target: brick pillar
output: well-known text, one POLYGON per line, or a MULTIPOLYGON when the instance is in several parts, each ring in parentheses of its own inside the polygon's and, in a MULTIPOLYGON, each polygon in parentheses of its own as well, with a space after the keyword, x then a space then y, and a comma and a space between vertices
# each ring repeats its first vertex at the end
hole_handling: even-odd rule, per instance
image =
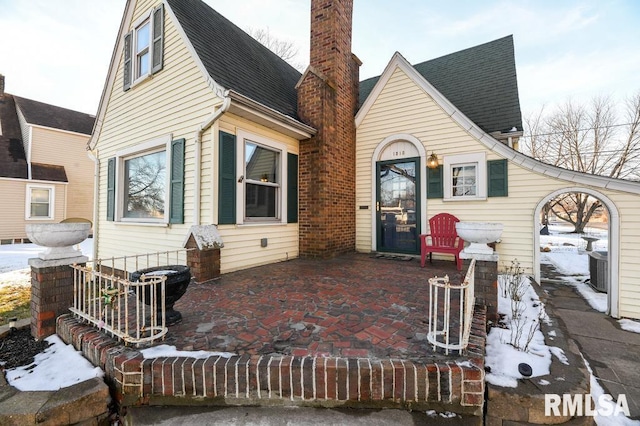
POLYGON ((70 265, 74 263, 83 264, 87 261, 87 257, 81 256, 75 258, 55 260, 44 260, 37 258, 28 259, 31 267, 31 333, 34 338, 40 340, 56 333, 56 318, 60 315, 65 314, 73 304, 73 270, 70 265))
MULTIPOLYGON (((474 282, 475 284, 474 292, 476 300, 476 304, 484 305, 487 309, 487 320, 496 322, 498 318, 497 310, 498 300, 497 280, 498 268, 498 255, 481 255, 476 261, 474 282), (487 258, 484 260, 479 258, 487 258)), ((471 259, 465 257, 463 251, 460 256, 463 260, 463 271, 469 268, 471 259)))
POLYGON ((311 13, 310 65, 298 85, 298 114, 302 121, 318 130, 311 139, 300 142, 299 173, 299 216, 300 256, 326 258, 355 250, 355 128, 354 115, 358 105, 358 81, 360 61, 351 53, 352 15, 353 0, 311 0, 311 13))
POLYGON ((196 282, 200 283, 220 277, 220 247, 200 249, 193 235, 190 235, 184 248, 193 249, 187 252, 187 263, 196 282))

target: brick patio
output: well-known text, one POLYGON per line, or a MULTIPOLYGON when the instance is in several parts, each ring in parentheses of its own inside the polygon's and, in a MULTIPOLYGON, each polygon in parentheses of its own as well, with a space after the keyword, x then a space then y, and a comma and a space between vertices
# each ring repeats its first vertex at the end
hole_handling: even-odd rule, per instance
POLYGON ((229 352, 237 355, 229 358, 214 356, 205 359, 165 357, 145 360, 137 350, 127 348, 69 316, 58 318, 58 334, 84 352, 87 358, 104 368, 123 404, 288 405, 429 408, 477 415, 481 413, 484 396, 484 352, 486 311, 476 308, 468 351, 460 356, 434 351, 426 339, 428 324, 428 278, 448 274, 453 282, 461 282, 464 272, 457 271, 453 262, 437 261, 423 269, 417 260, 394 260, 360 253, 322 261, 298 259, 223 275, 220 279, 190 286, 186 294, 174 307, 183 314, 183 322, 171 327, 164 342, 179 349, 229 352))

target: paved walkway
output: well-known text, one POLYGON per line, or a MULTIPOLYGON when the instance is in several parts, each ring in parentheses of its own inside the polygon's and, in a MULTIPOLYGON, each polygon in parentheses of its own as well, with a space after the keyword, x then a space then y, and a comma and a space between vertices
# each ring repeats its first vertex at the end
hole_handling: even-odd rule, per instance
POLYGON ((598 379, 605 392, 616 397, 621 394, 625 394, 630 410, 632 419, 640 419, 640 334, 622 330, 618 322, 605 314, 592 309, 589 305, 573 286, 557 282, 559 278, 556 271, 543 264, 543 276, 553 278, 553 282, 542 280, 542 287, 550 296, 547 302, 551 304, 558 320, 564 323, 569 334, 578 344, 583 355, 589 363, 593 373, 598 379))

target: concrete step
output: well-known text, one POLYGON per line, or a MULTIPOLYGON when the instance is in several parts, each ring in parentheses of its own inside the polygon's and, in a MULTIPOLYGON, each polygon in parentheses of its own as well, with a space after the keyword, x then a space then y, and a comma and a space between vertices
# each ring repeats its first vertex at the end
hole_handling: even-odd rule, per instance
POLYGON ((109 390, 107 386, 101 378, 95 378, 55 391, 20 391, 9 385, 4 378, 4 374, 0 374, 0 425, 64 425, 81 423, 85 425, 97 424, 108 416, 108 405, 110 401, 109 390))

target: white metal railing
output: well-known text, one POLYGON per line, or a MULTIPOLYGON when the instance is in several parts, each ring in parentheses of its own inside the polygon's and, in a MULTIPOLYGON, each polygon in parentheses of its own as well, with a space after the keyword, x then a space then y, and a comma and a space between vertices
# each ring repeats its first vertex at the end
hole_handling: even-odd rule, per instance
POLYGON ((450 350, 458 350, 460 354, 468 345, 475 301, 474 288, 475 259, 473 259, 466 273, 464 280, 461 284, 451 284, 447 275, 443 278, 434 277, 429 279, 429 325, 427 337, 428 341, 436 347, 444 348, 448 356, 450 350), (458 320, 452 323, 451 318, 451 306, 452 298, 457 300, 459 304, 457 308, 458 314, 458 320))
POLYGON ((130 281, 131 273, 143 269, 165 265, 186 263, 186 248, 181 250, 108 258, 89 262, 85 265, 72 265, 74 272, 74 301, 70 311, 78 317, 128 344, 139 345, 152 342, 163 337, 168 331, 166 324, 165 289, 166 275, 142 275, 137 282, 130 281))

